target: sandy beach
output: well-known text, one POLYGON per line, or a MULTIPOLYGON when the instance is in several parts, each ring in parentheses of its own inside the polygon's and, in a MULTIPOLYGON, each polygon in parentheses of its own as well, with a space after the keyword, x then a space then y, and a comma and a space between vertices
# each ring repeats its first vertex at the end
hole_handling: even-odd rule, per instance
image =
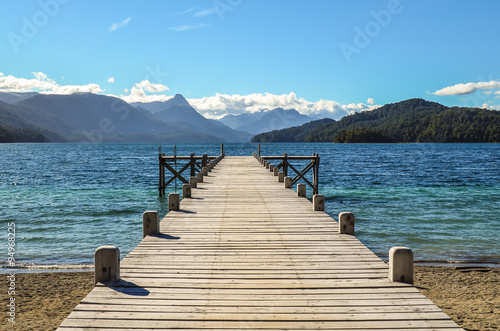
MULTIPOLYGON (((466 330, 500 330, 500 269, 477 268, 473 269, 461 269, 450 267, 429 267, 415 266, 415 286, 420 290, 462 327, 466 330)), ((32 273, 16 275, 16 312, 15 325, 8 321, 8 315, 5 307, 9 300, 7 275, 1 275, 4 279, 0 285, 0 301, 2 305, 1 328, 9 330, 55 330, 79 302, 93 287, 93 272, 56 272, 54 273, 32 273)))

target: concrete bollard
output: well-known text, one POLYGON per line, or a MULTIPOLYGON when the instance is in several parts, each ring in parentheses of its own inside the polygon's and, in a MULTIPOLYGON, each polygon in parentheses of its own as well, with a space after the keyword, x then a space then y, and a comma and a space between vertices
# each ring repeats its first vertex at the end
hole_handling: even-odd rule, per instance
POLYGON ((409 284, 413 284, 413 253, 410 248, 404 247, 392 247, 389 252, 389 280, 392 282, 400 282, 409 284))
POLYGON ((99 246, 95 251, 95 284, 102 282, 118 282, 120 279, 120 253, 119 249, 115 246, 99 246))
POLYGON ((212 168, 213 168, 212 163, 211 161, 207 166, 208 173, 209 172, 211 172, 212 168))
POLYGON ((292 178, 288 176, 284 178, 284 182, 285 188, 287 188, 291 189, 292 187, 292 178))
POLYGON ((319 194, 315 194, 314 196, 313 194, 313 210, 316 211, 324 211, 325 209, 325 200, 324 196, 319 194))
POLYGON ((279 168, 277 167, 276 166, 273 170, 274 174, 274 176, 278 176, 279 172, 279 168))
POLYGON ((197 180, 198 183, 202 183, 203 181, 203 173, 200 172, 196 174, 198 175, 196 176, 197 180))
POLYGON ((266 161, 265 165, 266 169, 269 169, 270 165, 270 164, 271 163, 266 161))
POLYGON ((190 182, 191 188, 197 188, 197 180, 195 176, 191 176, 190 178, 190 182))
POLYGON ((298 197, 306 197, 307 193, 306 186, 304 183, 301 183, 297 184, 297 193, 298 197))
POLYGON ((204 176, 208 176, 208 168, 207 167, 203 167, 202 170, 203 177, 204 176))
POLYGON ((145 211, 143 214, 143 238, 149 235, 158 235, 159 233, 159 212, 157 211, 145 211))
POLYGON ((191 185, 189 184, 183 184, 183 199, 190 198, 192 197, 191 192, 191 185))
POLYGON ((178 211, 180 208, 180 195, 177 193, 170 193, 168 197, 168 210, 171 211, 178 211))
POLYGON ((285 177, 283 172, 279 172, 278 177, 278 181, 279 183, 283 183, 284 181, 284 179, 285 177))
POLYGON ((341 234, 345 234, 354 235, 355 233, 355 218, 353 213, 349 212, 341 212, 338 217, 339 221, 339 227, 338 232, 341 234))
POLYGON ((274 165, 272 164, 270 164, 269 167, 270 172, 273 172, 274 174, 274 165))

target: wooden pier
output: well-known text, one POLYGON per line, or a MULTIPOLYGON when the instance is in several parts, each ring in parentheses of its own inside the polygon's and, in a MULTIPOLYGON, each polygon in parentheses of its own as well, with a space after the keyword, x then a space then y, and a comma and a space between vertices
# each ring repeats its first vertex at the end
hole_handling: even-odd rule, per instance
POLYGON ((59 331, 94 330, 240 330, 450 330, 463 330, 412 285, 389 281, 387 265, 353 236, 338 233, 338 224, 323 211, 314 211, 311 202, 281 184, 270 170, 263 167, 255 157, 225 157, 192 191, 192 197, 183 199, 178 210, 172 210, 160 221, 160 234, 146 236, 142 242, 121 261, 120 273, 121 281, 114 283, 99 283, 59 327, 59 331))

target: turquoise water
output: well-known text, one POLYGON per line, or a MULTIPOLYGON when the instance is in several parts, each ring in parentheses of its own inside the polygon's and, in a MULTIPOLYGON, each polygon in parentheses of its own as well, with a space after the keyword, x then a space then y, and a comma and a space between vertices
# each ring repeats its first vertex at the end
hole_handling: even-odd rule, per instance
MULTIPOLYGON (((413 249, 416 259, 424 261, 465 261, 500 263, 500 144, 261 144, 262 155, 311 155, 316 152, 320 154, 320 193, 326 195, 326 210, 334 219, 342 210, 355 213, 357 237, 379 256, 386 257, 390 247, 403 245, 413 249)), ((92 264, 94 249, 101 245, 117 245, 124 256, 142 240, 142 213, 146 210, 159 210, 162 217, 167 211, 166 199, 158 197, 157 185, 158 175, 157 144, 0 144, 0 224, 2 228, 0 239, 0 260, 4 265, 7 258, 7 224, 14 222, 16 227, 16 260, 24 266, 37 265, 76 266, 92 264)), ((177 155, 202 154, 219 155, 220 144, 178 144, 177 155)), ((250 155, 257 150, 257 144, 225 144, 226 155, 250 155)), ((173 154, 174 145, 163 145, 163 153, 173 154)))

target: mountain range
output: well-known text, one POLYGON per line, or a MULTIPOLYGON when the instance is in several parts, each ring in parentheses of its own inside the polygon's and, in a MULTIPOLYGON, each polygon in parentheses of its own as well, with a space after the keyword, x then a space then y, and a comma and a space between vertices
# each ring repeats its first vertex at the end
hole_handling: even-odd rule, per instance
POLYGON ((238 115, 226 115, 220 119, 221 122, 230 127, 236 130, 249 132, 253 134, 253 135, 269 131, 282 129, 301 125, 317 119, 318 118, 300 114, 296 109, 290 109, 276 108, 269 111, 264 111, 264 110, 252 113, 245 113, 238 115))
POLYGON ((0 142, 176 142, 196 143, 205 142, 248 142, 254 134, 271 129, 279 129, 307 122, 312 119, 292 109, 286 110, 280 108, 251 114, 229 115, 220 120, 207 119, 195 110, 183 96, 179 94, 164 102, 138 103, 129 104, 116 97, 86 93, 76 93, 69 95, 49 95, 32 92, 22 93, 0 92, 0 142))

